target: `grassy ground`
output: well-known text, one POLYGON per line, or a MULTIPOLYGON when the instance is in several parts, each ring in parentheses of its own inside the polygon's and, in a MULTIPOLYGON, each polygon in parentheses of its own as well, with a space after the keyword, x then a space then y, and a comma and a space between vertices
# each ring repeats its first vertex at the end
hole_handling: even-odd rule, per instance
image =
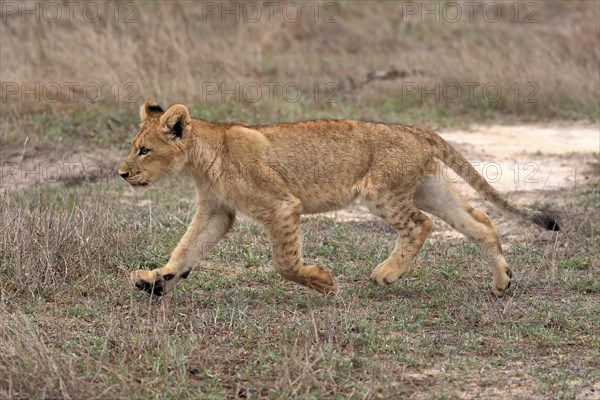
POLYGON ((270 253, 261 228, 249 222, 241 222, 177 291, 161 300, 153 300, 127 283, 126 270, 163 265, 191 217, 193 192, 184 182, 165 182, 148 191, 134 194, 119 181, 39 187, 4 194, 0 199, 0 217, 3 228, 0 244, 0 397, 5 398, 271 398, 461 398, 598 398, 600 389, 600 293, 598 225, 599 197, 597 186, 563 197, 563 233, 540 232, 535 240, 510 244, 507 257, 517 277, 507 297, 499 301, 488 294, 491 275, 472 245, 463 240, 429 241, 421 252, 411 274, 390 287, 376 287, 368 282, 369 271, 387 256, 393 244, 393 232, 381 222, 337 223, 321 216, 304 218, 305 257, 333 270, 341 285, 340 295, 331 299, 282 280, 270 267, 270 253))
POLYGON ((291 2, 302 9, 302 19, 288 20, 281 13, 286 3, 282 2, 272 21, 266 15, 254 22, 233 2, 207 2, 235 12, 224 18, 210 14, 206 2, 172 1, 167 2, 98 2, 103 17, 93 24, 82 17, 82 5, 74 6, 73 19, 54 22, 14 10, 5 13, 0 28, 0 68, 2 108, 0 115, 0 146, 20 146, 26 137, 54 145, 76 141, 83 135, 104 146, 112 143, 106 132, 123 132, 123 127, 135 122, 134 113, 141 102, 152 97, 165 106, 175 103, 188 104, 196 117, 220 120, 242 120, 257 124, 312 118, 344 118, 386 120, 434 127, 496 121, 598 120, 600 80, 597 73, 600 5, 593 1, 494 2, 503 17, 489 20, 482 1, 470 12, 466 3, 461 7, 462 18, 455 22, 446 14, 424 17, 425 7, 443 9, 457 2, 407 2, 419 8, 412 14, 403 2, 291 2), (157 22, 156 15, 169 16, 157 22), (293 85, 288 93, 282 88, 293 85), (492 84, 488 93, 482 89, 492 84))
MULTIPOLYGON (((305 257, 334 271, 342 290, 338 297, 327 298, 282 280, 270 267, 270 251, 260 227, 242 221, 173 294, 157 301, 135 290, 127 280, 127 271, 163 265, 193 214, 193 190, 184 182, 163 182, 150 191, 134 194, 115 178, 114 162, 138 127, 137 106, 151 97, 163 104, 187 103, 194 117, 262 124, 286 120, 337 118, 384 120, 435 127, 491 122, 599 120, 598 41, 600 6, 594 1, 519 2, 520 18, 515 23, 510 2, 500 3, 505 17, 493 24, 482 17, 480 7, 474 20, 449 23, 404 16, 401 2, 306 2, 322 11, 316 22, 306 7, 303 20, 248 23, 213 18, 203 21, 202 2, 101 2, 105 17, 96 23, 83 22, 78 8, 73 21, 49 22, 6 12, 0 25, 0 227, 0 398, 323 398, 600 398, 600 245, 598 239, 600 200, 597 183, 553 196, 557 202, 533 204, 538 208, 558 208, 564 211, 559 235, 541 232, 533 239, 504 244, 516 278, 507 297, 498 301, 488 294, 491 271, 480 262, 474 247, 461 239, 427 242, 410 275, 388 288, 375 287, 368 282, 369 272, 390 252, 395 236, 382 222, 335 223, 324 217, 304 218, 305 257), (300 101, 288 101, 278 89, 271 101, 265 93, 257 102, 208 96, 201 85, 267 85, 299 84, 304 93, 300 101), (29 168, 48 168, 54 161, 93 165, 94 170, 69 178, 64 173, 53 183, 47 177, 32 185, 43 170, 25 170, 26 186, 8 190, 7 173, 20 161, 29 168), (454 100, 442 90, 471 83, 500 85, 504 96, 491 102, 479 90, 454 100), (80 89, 87 84, 99 84, 103 95, 94 102, 80 89), (323 23, 328 3, 336 5, 336 23, 323 23), (63 89, 53 102, 55 93, 41 88, 53 82, 63 89), (534 4, 536 23, 522 21, 534 4), (124 23, 129 11, 136 4, 135 22, 124 23), (535 102, 525 101, 533 88, 535 102), (114 4, 121 10, 114 23, 114 4), (65 90, 74 81, 78 88, 65 90)), ((232 7, 234 2, 208 2, 232 7)))

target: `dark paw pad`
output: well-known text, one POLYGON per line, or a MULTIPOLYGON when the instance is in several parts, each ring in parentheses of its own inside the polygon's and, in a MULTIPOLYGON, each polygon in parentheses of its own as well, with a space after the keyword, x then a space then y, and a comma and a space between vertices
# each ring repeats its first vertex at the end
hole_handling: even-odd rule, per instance
POLYGON ((163 276, 164 280, 167 281, 168 281, 174 278, 174 274, 167 274, 163 276))
POLYGON ((506 273, 509 278, 512 278, 513 276, 513 274, 511 269, 507 269, 506 273))
POLYGON ((164 290, 162 282, 155 282, 154 284, 141 280, 136 283, 135 286, 139 289, 156 296, 162 296, 164 290))
POLYGON ((186 279, 188 276, 190 272, 191 271, 185 271, 187 272, 183 272, 181 275, 181 278, 186 279))

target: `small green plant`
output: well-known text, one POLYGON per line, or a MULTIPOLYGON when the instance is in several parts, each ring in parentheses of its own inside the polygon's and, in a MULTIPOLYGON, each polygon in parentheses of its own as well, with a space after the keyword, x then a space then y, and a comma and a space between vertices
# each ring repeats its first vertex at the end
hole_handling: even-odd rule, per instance
POLYGON ((580 270, 584 270, 589 268, 590 261, 590 257, 580 256, 575 257, 559 261, 559 268, 568 269, 580 270))
POLYGON ((458 269, 454 266, 449 265, 447 264, 443 264, 443 265, 439 267, 439 271, 446 280, 452 280, 456 279, 459 275, 459 273, 458 269))

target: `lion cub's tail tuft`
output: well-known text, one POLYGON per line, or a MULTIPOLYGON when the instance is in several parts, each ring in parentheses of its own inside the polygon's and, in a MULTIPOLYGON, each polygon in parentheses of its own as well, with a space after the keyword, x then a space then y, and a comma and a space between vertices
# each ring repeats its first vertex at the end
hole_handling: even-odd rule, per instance
POLYGON ((560 231, 560 228, 556 220, 549 215, 541 212, 537 212, 540 213, 532 216, 531 221, 538 225, 542 227, 547 230, 556 231, 560 231))
POLYGON ((544 229, 554 231, 559 231, 559 226, 555 219, 545 213, 512 203, 488 183, 484 177, 478 173, 476 169, 454 148, 436 133, 432 131, 428 131, 431 136, 428 138, 435 148, 434 151, 434 156, 442 161, 459 175, 463 179, 486 199, 492 203, 501 210, 505 212, 531 221, 544 229))

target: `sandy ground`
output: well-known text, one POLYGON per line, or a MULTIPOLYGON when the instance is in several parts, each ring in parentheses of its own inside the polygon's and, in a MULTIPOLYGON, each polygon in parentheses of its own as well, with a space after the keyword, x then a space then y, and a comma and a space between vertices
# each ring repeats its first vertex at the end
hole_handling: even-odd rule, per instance
MULTIPOLYGON (((575 124, 559 123, 554 125, 474 126, 469 129, 452 129, 439 132, 443 137, 453 145, 499 190, 512 200, 522 204, 544 203, 553 208, 560 208, 561 194, 597 179, 599 174, 600 124, 575 124)), ((30 145, 25 145, 23 150, 2 154, 2 167, 0 171, 0 192, 17 188, 25 188, 36 184, 47 185, 69 185, 117 179, 115 170, 122 152, 107 150, 88 152, 82 149, 59 155, 50 155, 30 145)), ((451 170, 447 170, 447 176, 453 179, 474 207, 487 211, 502 236, 520 236, 519 221, 513 221, 502 216, 488 204, 465 183, 459 179, 451 170)), ((347 209, 325 214, 340 222, 355 221, 377 221, 377 217, 372 216, 364 206, 355 203, 347 209)), ((434 230, 431 236, 459 237, 460 235, 442 222, 434 218, 434 230)))
MULTIPOLYGON (((467 130, 461 129, 453 129, 440 132, 441 136, 454 146, 500 191, 513 201, 527 205, 538 203, 550 205, 550 209, 561 208, 561 194, 586 184, 592 179, 597 179, 599 173, 598 154, 600 150, 600 125, 582 124, 571 125, 563 124, 554 125, 474 126, 467 130)), ((451 171, 447 171, 447 176, 453 180, 473 206, 488 212, 501 236, 522 237, 523 232, 519 227, 520 223, 499 214, 491 204, 486 204, 477 193, 451 171)), ((346 209, 326 214, 338 221, 354 221, 377 220, 365 207, 359 204, 355 204, 346 209)), ((434 230, 431 236, 457 237, 462 236, 444 223, 434 218, 434 230)))

